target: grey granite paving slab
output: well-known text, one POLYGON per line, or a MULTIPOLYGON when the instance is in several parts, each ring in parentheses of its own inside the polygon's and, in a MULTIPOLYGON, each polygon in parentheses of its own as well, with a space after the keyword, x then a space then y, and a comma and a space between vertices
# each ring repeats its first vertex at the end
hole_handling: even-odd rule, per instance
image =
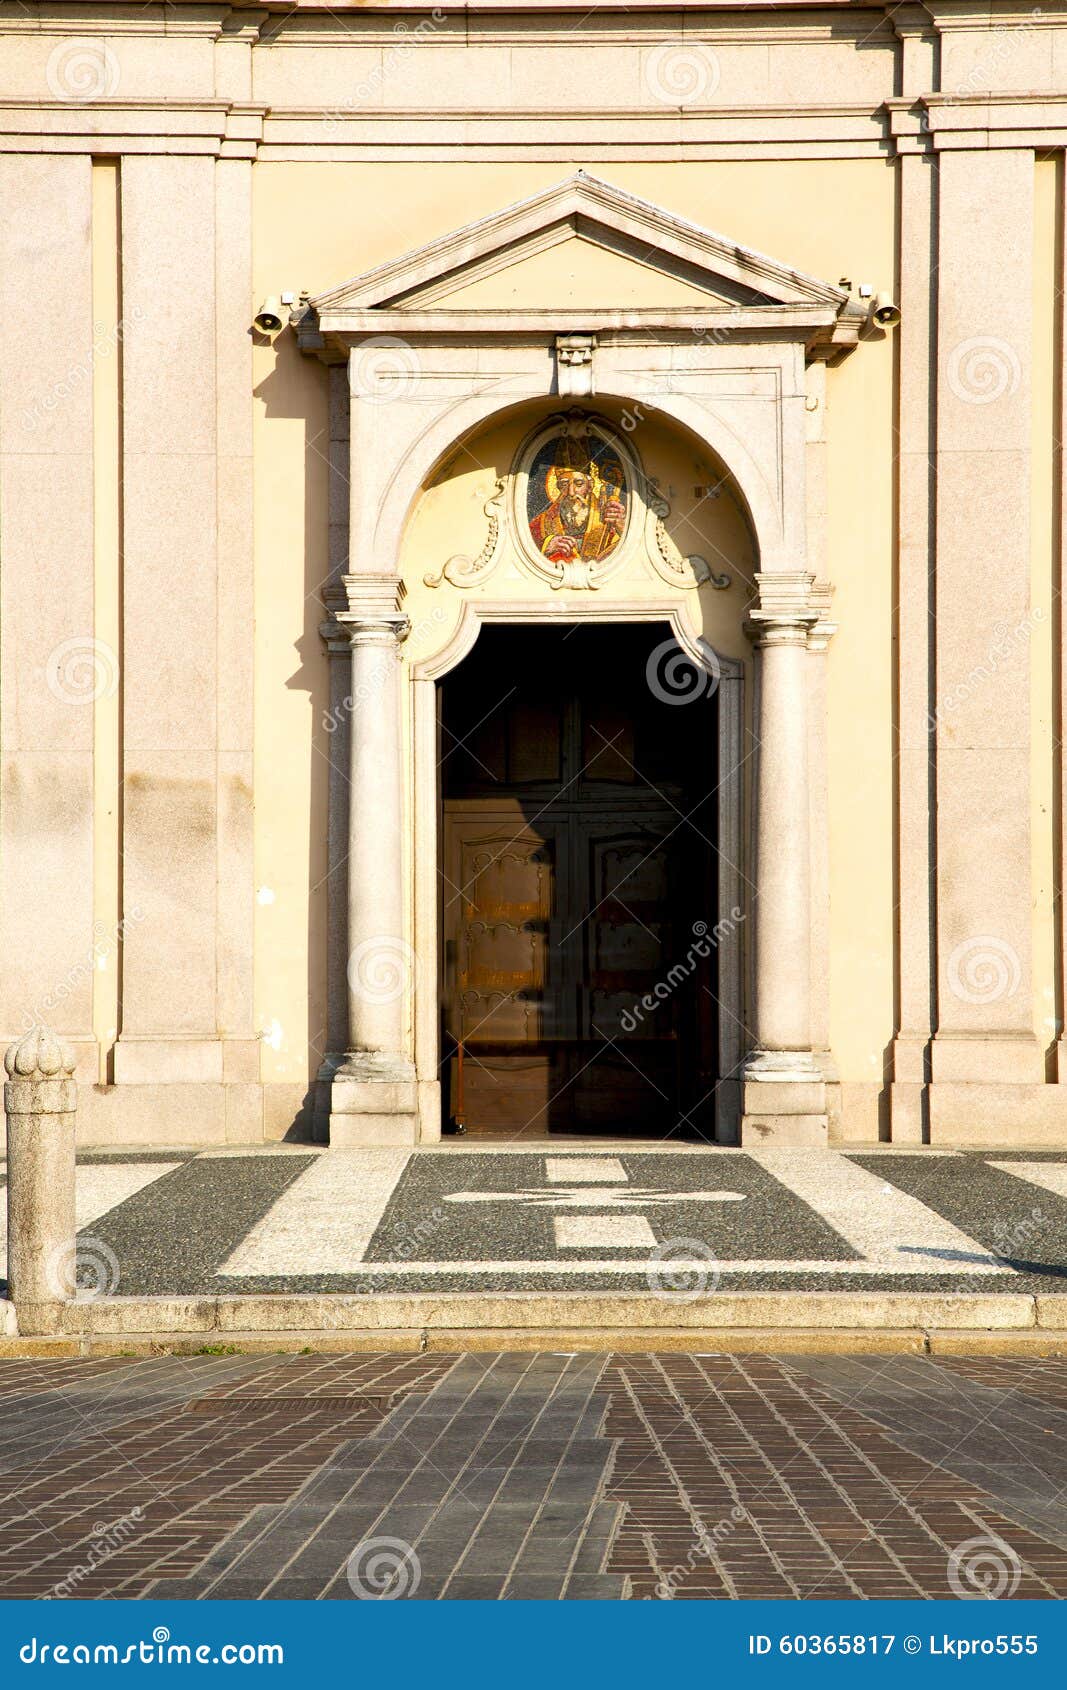
POLYGON ((374 1575, 393 1553, 399 1579, 408 1580, 417 1567, 416 1599, 485 1600, 505 1595, 544 1600, 564 1593, 574 1563, 579 1580, 595 1579, 601 1595, 622 1599, 627 1581, 602 1574, 619 1513, 599 1506, 615 1446, 599 1434, 607 1402, 594 1403, 604 1365, 603 1356, 463 1356, 413 1409, 409 1398, 368 1436, 352 1441, 305 1484, 292 1502, 245 1520, 190 1578, 156 1580, 152 1596, 285 1598, 299 1591, 342 1601, 385 1592, 374 1575), (553 1461, 526 1462, 527 1444, 544 1441, 546 1419, 557 1442, 553 1461), (367 1574, 353 1586, 347 1570, 351 1556, 367 1574), (581 1553, 587 1529, 594 1539, 584 1558, 581 1553), (535 1551, 521 1558, 528 1541, 535 1551))

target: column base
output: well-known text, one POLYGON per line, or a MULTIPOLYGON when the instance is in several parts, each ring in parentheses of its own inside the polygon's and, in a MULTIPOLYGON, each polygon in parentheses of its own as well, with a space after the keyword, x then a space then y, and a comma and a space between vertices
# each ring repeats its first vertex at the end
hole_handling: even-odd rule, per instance
POLYGON ((414 1066, 407 1058, 376 1053, 351 1053, 334 1072, 330 1085, 328 1128, 328 1143, 331 1148, 344 1149, 372 1146, 414 1145, 418 1140, 418 1090, 414 1066))
POLYGON ((828 1116, 825 1078, 811 1051, 761 1051, 754 1054, 745 1065, 742 1076, 741 1145, 783 1148, 823 1148, 828 1142, 828 1116))
POLYGON ((54 1336, 63 1334, 65 1326, 65 1315, 66 1303, 59 1301, 37 1301, 15 1300, 15 1319, 19 1336, 54 1336))

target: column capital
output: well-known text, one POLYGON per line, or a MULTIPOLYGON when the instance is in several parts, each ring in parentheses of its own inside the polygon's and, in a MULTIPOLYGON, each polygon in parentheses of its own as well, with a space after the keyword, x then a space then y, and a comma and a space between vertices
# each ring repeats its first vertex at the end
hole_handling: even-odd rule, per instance
POLYGON ((757 572, 755 579, 759 597, 746 617, 745 632, 757 647, 789 645, 806 646, 817 624, 823 623, 832 590, 827 583, 816 583, 814 575, 807 571, 757 572))
POLYGON ((331 654, 346 653, 356 644, 399 644, 406 638, 410 628, 410 620, 400 606, 400 583, 398 577, 382 574, 347 574, 325 586, 322 596, 329 616, 320 626, 320 632, 331 654))

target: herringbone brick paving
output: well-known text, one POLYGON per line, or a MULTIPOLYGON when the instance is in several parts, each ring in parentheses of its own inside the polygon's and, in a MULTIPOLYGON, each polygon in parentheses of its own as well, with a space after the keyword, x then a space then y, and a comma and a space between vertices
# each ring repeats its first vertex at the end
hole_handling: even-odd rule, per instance
POLYGON ((1067 1479, 1067 1367, 1058 1362, 688 1355, 298 1356, 11 1361, 0 1364, 0 1579, 6 1596, 258 1596, 470 1598, 908 1598, 956 1595, 974 1543, 1003 1564, 1003 1596, 1050 1598, 1067 1596, 1067 1511, 1057 1501, 1067 1479), (1035 1514, 1024 1488, 1039 1467, 1044 1512, 1035 1514), (926 1456, 927 1423, 941 1427, 936 1460, 926 1456), (1007 1478, 984 1477, 1000 1461, 1007 1478))

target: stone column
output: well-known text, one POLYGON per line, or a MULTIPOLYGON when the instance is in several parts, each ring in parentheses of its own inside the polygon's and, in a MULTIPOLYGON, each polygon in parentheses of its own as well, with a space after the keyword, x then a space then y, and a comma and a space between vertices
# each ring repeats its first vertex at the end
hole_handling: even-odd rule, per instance
POLYGON ((811 1045, 811 868, 808 775, 808 631, 819 614, 809 603, 812 577, 798 573, 778 577, 758 576, 762 601, 750 618, 759 658, 758 769, 756 799, 755 999, 753 1009, 755 1048, 744 1069, 742 1142, 794 1145, 825 1144, 827 1132, 825 1085, 811 1045))
POLYGON ((5 1102, 8 1156, 7 1215, 8 1293, 15 1305, 21 1335, 54 1333, 62 1329, 62 1303, 74 1295, 76 1254, 75 1201, 75 1119, 77 1088, 73 1077, 75 1061, 71 1047, 46 1028, 35 1027, 6 1050, 5 1102))
POLYGON ((417 1135, 417 1091, 414 1064, 409 1051, 410 1008, 417 969, 415 954, 405 935, 407 920, 404 891, 404 775, 401 742, 402 706, 400 647, 408 621, 398 609, 395 578, 365 575, 344 577, 349 608, 335 612, 335 621, 347 632, 351 653, 349 715, 348 938, 348 1005, 347 1050, 331 1084, 329 1139, 334 1147, 415 1142, 417 1135))

